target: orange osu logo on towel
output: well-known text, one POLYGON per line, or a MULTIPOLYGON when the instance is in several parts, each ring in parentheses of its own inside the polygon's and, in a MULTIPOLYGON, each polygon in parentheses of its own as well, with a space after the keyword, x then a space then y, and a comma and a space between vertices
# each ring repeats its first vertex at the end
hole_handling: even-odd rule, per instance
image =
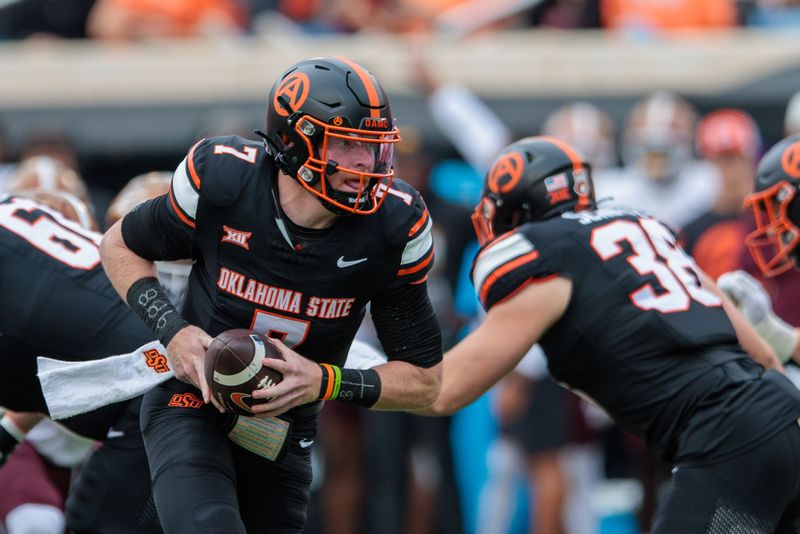
POLYGON ((170 370, 168 366, 166 357, 159 352, 158 350, 154 349, 150 349, 146 351, 145 350, 144 355, 146 359, 146 364, 150 367, 154 369, 158 373, 164 373, 170 370))
POLYGON ((490 191, 499 194, 505 193, 513 189, 521 179, 523 168, 523 162, 521 154, 515 152, 511 152, 501 157, 490 170, 487 184, 490 191))
POLYGON ((273 106, 277 113, 282 116, 287 116, 301 107, 308 97, 310 86, 310 82, 308 77, 305 73, 297 72, 288 76, 282 81, 277 89, 273 98, 273 106), (288 104, 290 109, 286 110, 281 100, 288 104), (284 98, 279 100, 279 96, 284 98))

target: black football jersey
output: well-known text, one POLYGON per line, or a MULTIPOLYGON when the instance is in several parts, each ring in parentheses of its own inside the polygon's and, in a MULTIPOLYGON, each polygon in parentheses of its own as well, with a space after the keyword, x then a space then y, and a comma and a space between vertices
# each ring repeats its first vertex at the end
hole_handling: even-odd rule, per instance
MULTIPOLYGON (((275 188, 277 170, 264 145, 233 136, 206 139, 194 146, 174 174, 167 211, 176 240, 190 239, 194 263, 183 311, 184 316, 213 336, 231 328, 249 328, 283 340, 289 346, 311 359, 342 365, 369 302, 375 302, 407 284, 423 284, 433 260, 432 222, 418 193, 398 178, 380 193, 387 196, 382 206, 373 215, 341 217, 328 229, 310 230, 296 227, 282 213, 275 188)), ((404 355, 387 350, 389 358, 404 359, 404 355)))
MULTIPOLYGON (((48 411, 37 376, 36 356, 42 355, 64 360, 85 361, 129 352, 151 340, 153 335, 115 292, 101 266, 98 246, 101 236, 65 219, 58 213, 29 199, 3 195, 0 199, 0 358, 3 370, 0 374, 0 405, 19 411, 48 411)), ((62 422, 73 431, 94 439, 104 438, 109 427, 117 422, 124 412, 127 403, 119 403, 62 422)))
POLYGON ((85 229, 63 217, 58 213, 32 200, 13 196, 0 197, 0 332, 5 337, 21 341, 35 353, 67 360, 82 361, 131 351, 152 339, 152 334, 118 296, 103 271, 98 246, 102 235, 85 229))
MULTIPOLYGON (((555 379, 603 407, 622 427, 644 438, 662 460, 685 460, 725 447, 738 448, 763 436, 768 429, 754 428, 744 439, 717 427, 734 408, 747 409, 748 397, 723 383, 710 384, 698 379, 715 367, 742 360, 742 381, 754 381, 764 371, 739 348, 736 335, 718 297, 702 287, 693 261, 676 243, 676 235, 659 221, 626 209, 600 209, 595 211, 569 212, 561 216, 524 225, 484 246, 474 262, 472 276, 480 299, 487 310, 528 284, 558 276, 572 280, 572 295, 564 315, 539 340, 548 358, 548 368, 555 379), (715 394, 719 404, 706 401, 715 394), (701 407, 705 411, 702 417, 696 416, 701 407)), ((799 399, 783 393, 780 385, 769 402, 752 404, 776 415, 777 425, 800 415, 799 399)))

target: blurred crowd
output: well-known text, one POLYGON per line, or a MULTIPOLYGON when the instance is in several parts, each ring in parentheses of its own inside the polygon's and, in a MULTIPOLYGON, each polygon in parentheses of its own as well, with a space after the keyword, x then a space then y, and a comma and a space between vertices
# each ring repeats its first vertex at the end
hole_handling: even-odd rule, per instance
POLYGON ((567 29, 598 28, 644 36, 684 30, 728 28, 738 26, 771 27, 793 27, 800 24, 800 3, 796 0, 673 0, 669 2, 638 0, 499 0, 495 2, 467 0, 173 0, 166 2, 147 0, 6 0, 0 3, 0 39, 20 39, 47 36, 117 40, 137 40, 151 38, 179 38, 226 34, 260 33, 280 31, 302 34, 349 34, 363 32, 403 33, 424 32, 458 35, 498 29, 553 28, 567 29))

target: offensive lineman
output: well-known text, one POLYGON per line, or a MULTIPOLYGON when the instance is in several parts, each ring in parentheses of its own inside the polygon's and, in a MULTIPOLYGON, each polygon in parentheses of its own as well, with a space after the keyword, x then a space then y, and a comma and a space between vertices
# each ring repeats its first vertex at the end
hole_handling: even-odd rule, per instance
POLYGON ((760 341, 735 312, 727 316, 717 290, 676 243, 675 235, 658 220, 626 208, 606 209, 595 206, 589 166, 572 148, 553 138, 526 138, 505 148, 488 174, 482 199, 473 217, 482 248, 473 265, 472 278, 487 313, 486 322, 445 356, 441 395, 428 413, 447 414, 473 401, 514 367, 530 346, 539 341, 547 355, 549 370, 556 380, 592 399, 625 429, 641 436, 661 460, 675 464, 672 484, 660 507, 652 532, 660 534, 728 533, 740 527, 756 533, 793 532, 800 518, 800 393, 780 372, 765 369, 748 357, 737 342, 737 332, 748 350, 768 365, 779 367, 771 350, 760 356, 760 341))
MULTIPOLYGON (((82 202, 70 194, 36 192, 34 196, 48 199, 49 205, 21 196, 0 197, 0 292, 3 304, 0 308, 0 358, 4 363, 0 379, 0 405, 19 411, 48 413, 36 372, 36 355, 46 355, 65 360, 82 361, 129 352, 150 340, 152 335, 116 295, 101 267, 98 246, 101 236, 64 217, 48 206, 55 206, 76 220, 83 220, 88 213, 82 202)), ((67 526, 75 532, 161 533, 149 491, 149 477, 138 422, 139 398, 61 421, 66 427, 81 435, 104 443, 84 467, 67 504, 67 526), (104 462, 110 450, 125 451, 115 456, 113 468, 123 476, 97 476, 109 468, 104 462)), ((5 453, 9 453, 16 440, 2 439, 5 453)))

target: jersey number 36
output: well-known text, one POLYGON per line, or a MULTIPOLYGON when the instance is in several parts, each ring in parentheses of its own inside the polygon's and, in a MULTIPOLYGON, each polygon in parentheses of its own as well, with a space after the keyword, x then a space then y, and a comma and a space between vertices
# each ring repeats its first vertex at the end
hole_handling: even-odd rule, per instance
POLYGON ((609 260, 623 253, 622 243, 628 242, 631 250, 626 260, 635 271, 642 276, 654 275, 661 287, 658 292, 652 283, 647 283, 630 293, 631 301, 638 307, 644 310, 656 310, 666 314, 688 310, 692 300, 706 306, 720 306, 721 302, 717 295, 703 288, 693 260, 676 244, 674 236, 664 225, 654 219, 642 218, 636 222, 625 220, 618 220, 594 229, 591 238, 591 246, 603 260, 609 260))

